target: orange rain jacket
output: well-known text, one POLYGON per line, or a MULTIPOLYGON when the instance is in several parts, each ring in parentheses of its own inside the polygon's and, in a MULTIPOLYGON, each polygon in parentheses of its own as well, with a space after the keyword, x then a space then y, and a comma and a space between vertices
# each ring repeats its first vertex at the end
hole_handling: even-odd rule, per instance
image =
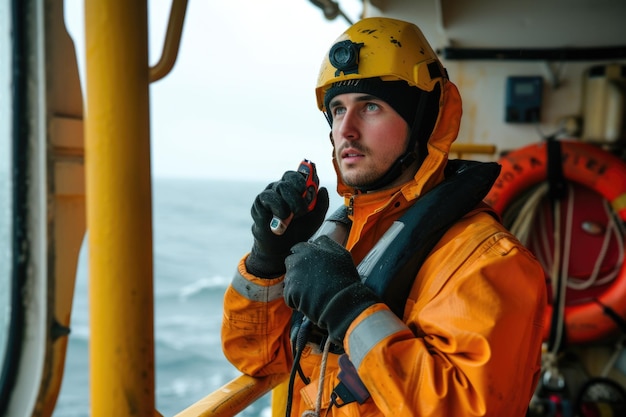
MULTIPOLYGON (((384 303, 375 304, 361 313, 350 326, 344 340, 344 348, 371 396, 362 404, 352 402, 340 408, 331 406, 330 416, 413 416, 444 417, 475 416, 520 417, 524 416, 538 379, 540 370, 543 314, 547 301, 543 270, 531 253, 486 210, 478 208, 468 214, 449 229, 428 256, 416 277, 401 320, 384 303)), ((256 376, 290 372, 293 360, 289 334, 292 311, 282 298, 283 277, 267 280, 254 277, 245 270, 244 257, 238 267, 238 273, 225 293, 222 340, 225 356, 243 373, 256 376)), ((339 181, 338 190, 353 209, 351 231, 346 245, 357 265, 394 220, 398 219, 417 198, 442 180, 450 146, 457 136, 461 117, 461 100, 455 85, 446 81, 441 99, 442 105, 438 121, 429 141, 429 153, 413 180, 396 189, 357 195, 339 181)), ((304 410, 314 410, 319 383, 321 354, 316 346, 308 344, 299 363, 311 382, 307 385, 296 375, 292 415, 301 416, 304 410)), ((323 383, 322 409, 329 407, 331 394, 338 381, 338 356, 330 353, 323 383)))

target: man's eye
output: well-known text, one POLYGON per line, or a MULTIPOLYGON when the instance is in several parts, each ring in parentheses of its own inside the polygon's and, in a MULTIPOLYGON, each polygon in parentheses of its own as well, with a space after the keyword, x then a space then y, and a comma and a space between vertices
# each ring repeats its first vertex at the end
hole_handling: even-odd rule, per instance
POLYGON ((374 103, 367 103, 366 107, 367 111, 375 111, 379 109, 379 108, 378 104, 374 103))
POLYGON ((345 108, 343 107, 334 107, 332 111, 334 116, 339 115, 345 113, 345 108))

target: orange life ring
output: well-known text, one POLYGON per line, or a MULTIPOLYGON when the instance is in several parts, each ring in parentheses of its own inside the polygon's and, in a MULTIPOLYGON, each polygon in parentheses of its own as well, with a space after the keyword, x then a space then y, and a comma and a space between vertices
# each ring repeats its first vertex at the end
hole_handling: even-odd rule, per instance
MULTIPOLYGON (((594 190, 610 203, 613 210, 622 221, 626 221, 626 163, 617 157, 591 144, 562 139, 561 144, 563 174, 566 179, 594 190)), ((623 262, 617 276, 606 290, 593 301, 572 305, 567 305, 564 313, 566 340, 571 343, 582 343, 601 339, 615 332, 617 327, 616 322, 603 312, 602 305, 607 306, 620 316, 626 319, 626 262, 623 262)), ((544 182, 547 177, 547 159, 546 142, 526 146, 513 151, 500 158, 499 162, 502 166, 501 173, 485 200, 494 207, 496 211, 502 215, 512 202, 531 187, 544 182)), ((548 340, 553 309, 549 304, 544 317, 544 340, 548 340)))

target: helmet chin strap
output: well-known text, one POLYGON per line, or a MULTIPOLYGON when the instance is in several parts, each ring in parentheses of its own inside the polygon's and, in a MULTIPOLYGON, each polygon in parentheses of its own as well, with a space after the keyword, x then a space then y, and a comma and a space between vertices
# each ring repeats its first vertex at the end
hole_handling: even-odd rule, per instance
POLYGON ((417 154, 414 149, 413 151, 406 152, 393 163, 389 170, 375 181, 364 186, 356 188, 360 191, 365 192, 381 189, 388 185, 396 179, 410 166, 417 160, 417 154))

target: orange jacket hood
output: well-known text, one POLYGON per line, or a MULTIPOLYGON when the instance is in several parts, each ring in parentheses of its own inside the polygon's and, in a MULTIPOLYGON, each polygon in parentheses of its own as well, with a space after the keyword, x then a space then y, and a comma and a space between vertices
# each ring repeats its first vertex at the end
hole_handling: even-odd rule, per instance
MULTIPOLYGON (((440 108, 439 115, 427 144, 428 154, 412 180, 402 187, 402 192, 407 200, 411 200, 429 190, 443 180, 443 173, 447 162, 450 148, 457 136, 459 131, 462 113, 462 101, 458 89, 452 82, 444 80, 440 101, 440 108)), ((357 193, 355 189, 347 185, 343 182, 333 151, 333 163, 337 176, 337 193, 347 199, 357 193)))

